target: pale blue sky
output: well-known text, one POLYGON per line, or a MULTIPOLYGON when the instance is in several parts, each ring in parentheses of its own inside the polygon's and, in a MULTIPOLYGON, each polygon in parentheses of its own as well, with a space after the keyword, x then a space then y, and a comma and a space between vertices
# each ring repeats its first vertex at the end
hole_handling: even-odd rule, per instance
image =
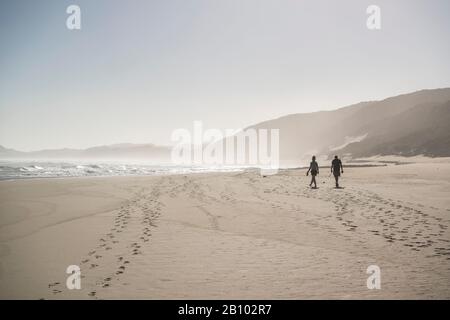
POLYGON ((70 0, 1 0, 0 8, 0 145, 23 150, 68 147, 82 148, 97 145, 125 142, 169 144, 171 132, 178 127, 191 128, 193 120, 202 120, 207 128, 239 128, 261 121, 292 113, 331 109, 364 100, 372 100, 426 88, 450 87, 450 1, 366 0, 160 0, 156 1, 70 0), (82 14, 82 31, 71 31, 66 28, 66 7, 71 4, 80 5, 82 14), (366 28, 366 7, 371 4, 380 5, 382 15, 382 29, 374 32, 366 28))

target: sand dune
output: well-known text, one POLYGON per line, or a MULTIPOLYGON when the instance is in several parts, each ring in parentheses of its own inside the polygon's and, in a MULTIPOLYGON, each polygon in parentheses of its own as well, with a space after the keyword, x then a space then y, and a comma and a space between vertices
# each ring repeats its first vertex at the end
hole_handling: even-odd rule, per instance
POLYGON ((343 189, 334 189, 332 180, 324 168, 319 176, 319 190, 309 189, 305 170, 285 170, 274 176, 263 178, 255 171, 232 173, 139 177, 41 179, 0 182, 1 240, 0 298, 89 299, 128 298, 158 299, 189 298, 258 298, 291 299, 450 298, 450 196, 450 161, 442 163, 425 163, 369 168, 348 168, 342 180, 343 189), (80 265, 82 275, 82 290, 68 290, 65 285, 67 265, 80 265), (382 290, 368 290, 366 286, 366 268, 373 263, 381 267, 382 290))

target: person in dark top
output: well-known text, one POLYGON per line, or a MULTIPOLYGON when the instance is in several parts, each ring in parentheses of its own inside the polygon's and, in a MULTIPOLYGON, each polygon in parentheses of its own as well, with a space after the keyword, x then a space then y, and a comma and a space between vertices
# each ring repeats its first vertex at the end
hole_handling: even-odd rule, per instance
POLYGON ((338 182, 341 172, 342 174, 344 173, 342 163, 340 159, 339 160, 337 155, 335 155, 333 162, 332 160, 331 168, 331 172, 333 173, 335 180, 336 184, 336 188, 339 188, 339 184, 338 182))
POLYGON ((311 182, 309 185, 311 188, 313 183, 314 183, 314 188, 317 188, 317 186, 315 178, 316 175, 319 174, 319 167, 317 161, 316 163, 316 158, 317 157, 313 156, 311 161, 310 166, 306 174, 308 177, 309 172, 311 172, 311 182))

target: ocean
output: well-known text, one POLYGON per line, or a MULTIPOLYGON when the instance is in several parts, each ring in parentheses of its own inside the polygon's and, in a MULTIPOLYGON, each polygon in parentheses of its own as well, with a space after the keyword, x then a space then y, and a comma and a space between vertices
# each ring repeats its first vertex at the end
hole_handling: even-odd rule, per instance
POLYGON ((190 166, 162 165, 151 165, 139 163, 100 162, 80 161, 21 161, 0 160, 0 180, 5 180, 29 178, 77 177, 90 176, 129 176, 173 174, 184 174, 204 172, 222 172, 243 171, 244 167, 229 166, 213 167, 190 166))

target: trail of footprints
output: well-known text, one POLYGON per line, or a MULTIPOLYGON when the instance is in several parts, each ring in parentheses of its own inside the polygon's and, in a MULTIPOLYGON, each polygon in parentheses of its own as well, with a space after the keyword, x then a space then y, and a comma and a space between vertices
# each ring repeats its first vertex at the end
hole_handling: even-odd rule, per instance
POLYGON ((355 221, 361 217, 370 221, 367 231, 375 236, 382 237, 386 242, 400 244, 414 251, 420 251, 427 250, 429 256, 445 256, 450 261, 450 249, 447 229, 449 223, 441 218, 437 217, 430 213, 426 213, 424 208, 415 208, 414 204, 404 202, 392 199, 385 199, 373 192, 361 190, 354 190, 349 192, 344 191, 337 197, 326 199, 335 203, 335 207, 337 214, 337 218, 343 226, 348 227, 347 231, 354 231, 359 227, 355 221))
MULTIPOLYGON (((91 270, 99 268, 113 260, 116 265, 114 273, 106 275, 100 280, 96 282, 96 286, 103 288, 111 287, 114 282, 119 280, 133 261, 135 257, 142 254, 142 250, 149 241, 152 233, 152 228, 157 227, 156 221, 160 215, 163 204, 158 200, 161 194, 161 184, 157 186, 150 191, 146 188, 142 188, 134 193, 134 197, 128 201, 118 210, 114 220, 114 223, 109 232, 99 239, 98 244, 91 250, 87 254, 80 262, 81 274, 81 279, 85 278, 85 274, 91 270), (116 247, 119 250, 111 250, 116 247), (114 256, 112 252, 117 252, 114 256)), ((63 289, 61 282, 49 283, 48 287, 52 294, 60 294, 63 289)), ((97 290, 94 289, 87 294, 91 297, 97 298, 97 290)))
MULTIPOLYGON (((275 187, 265 188, 263 182, 253 175, 246 174, 248 180, 247 185, 258 200, 272 207, 274 211, 289 208, 294 212, 302 212, 301 201, 297 204, 274 200, 272 195, 269 200, 263 195, 267 193, 299 197, 313 198, 332 203, 335 209, 334 213, 321 217, 314 215, 304 221, 314 227, 324 228, 328 231, 347 238, 353 238, 352 233, 356 232, 369 233, 376 237, 381 237, 390 244, 399 244, 411 250, 428 252, 428 257, 442 257, 450 261, 450 241, 448 229, 450 222, 434 215, 428 211, 439 210, 430 206, 425 213, 425 207, 419 204, 406 203, 398 200, 386 199, 375 193, 367 190, 349 188, 338 190, 338 195, 329 187, 326 192, 299 187, 298 181, 287 176, 279 176, 280 181, 275 187), (359 224, 362 218, 366 220, 364 226, 359 224), (339 223, 340 229, 336 230, 336 219, 339 223)), ((103 258, 113 251, 114 246, 122 246, 125 242, 125 249, 121 255, 115 257, 116 265, 116 271, 112 274, 106 276, 96 284, 103 288, 108 288, 124 274, 128 266, 133 263, 133 258, 141 254, 143 248, 150 240, 152 228, 156 227, 156 220, 160 215, 163 204, 158 199, 161 194, 162 182, 166 183, 168 187, 166 193, 173 198, 180 193, 184 193, 205 203, 212 201, 236 204, 233 191, 229 189, 220 193, 220 198, 206 197, 201 189, 201 185, 186 177, 186 182, 176 185, 171 177, 167 177, 150 192, 145 188, 137 191, 134 197, 119 209, 110 232, 100 238, 97 246, 87 254, 80 264, 81 270, 100 268, 103 258), (140 225, 134 228, 129 228, 130 224, 140 225), (131 237, 122 234, 134 232, 131 237)), ((48 285, 49 290, 54 294, 62 293, 61 283, 55 282, 48 285)), ((97 297, 97 291, 93 290, 88 294, 92 297, 97 297)), ((364 238, 365 243, 371 240, 364 238)))
MULTIPOLYGON (((265 198, 264 193, 313 198, 333 203, 335 209, 335 213, 321 217, 314 216, 305 221, 313 226, 324 228, 333 233, 339 233, 348 238, 356 238, 350 235, 360 229, 363 234, 369 233, 377 237, 381 237, 388 243, 400 245, 411 250, 426 253, 428 257, 439 257, 450 260, 450 240, 448 227, 450 222, 434 215, 440 209, 433 207, 426 208, 422 205, 410 203, 383 197, 371 191, 351 188, 336 190, 327 187, 327 192, 320 192, 307 188, 299 188, 298 182, 291 178, 284 176, 276 187, 261 189, 256 188, 253 180, 247 184, 253 188, 255 197, 270 204, 274 210, 288 207, 293 211, 302 212, 301 203, 295 204, 265 198), (335 220, 338 220, 341 230, 336 230, 335 220), (364 225, 359 223, 364 221, 364 225)), ((366 242, 370 239, 363 238, 362 242, 366 242)))

